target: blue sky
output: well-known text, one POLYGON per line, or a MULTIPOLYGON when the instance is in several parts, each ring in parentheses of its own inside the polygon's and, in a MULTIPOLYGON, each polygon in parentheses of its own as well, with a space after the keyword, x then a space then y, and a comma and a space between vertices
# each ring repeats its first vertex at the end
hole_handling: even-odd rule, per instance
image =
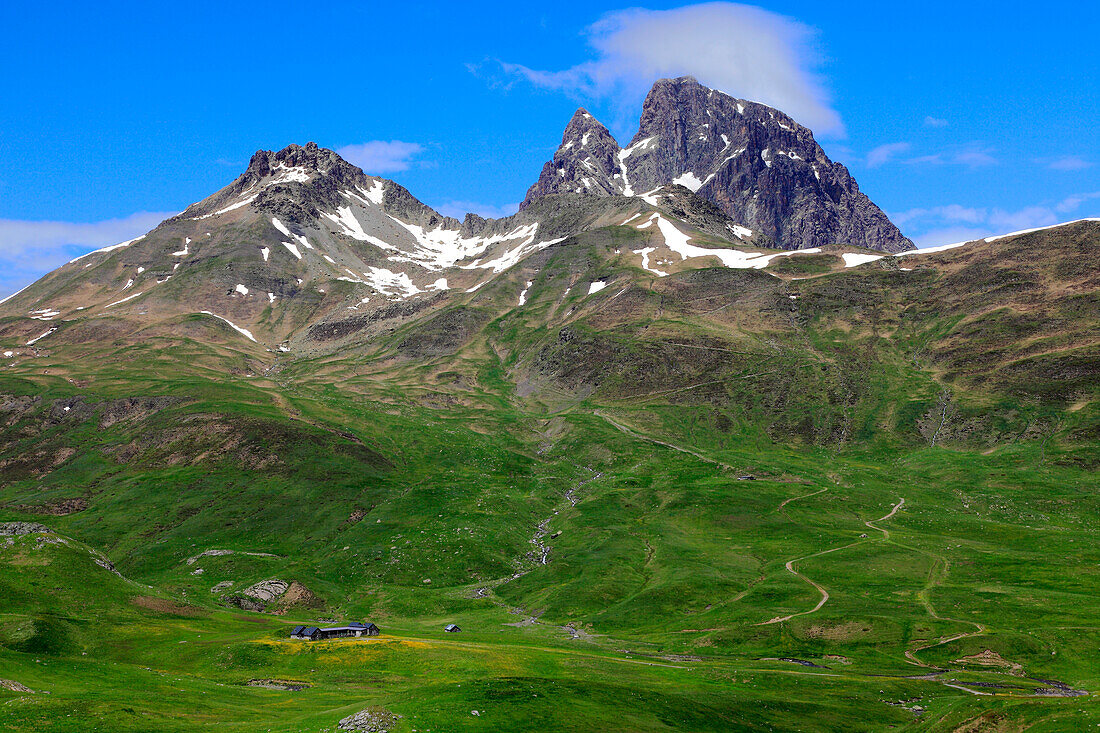
POLYGON ((577 106, 586 106, 624 142, 634 133, 644 92, 656 77, 688 73, 733 95, 775 104, 814 129, 828 155, 848 165, 861 187, 919 244, 938 244, 1100 214, 1100 55, 1095 38, 1100 10, 1086 3, 830 3, 794 1, 759 5, 648 3, 644 6, 559 0, 553 3, 317 3, 304 13, 301 3, 81 3, 22 4, 8 13, 0 63, 6 85, 0 108, 0 297, 79 253, 140 234, 237 177, 254 151, 308 141, 343 150, 370 173, 391 177, 446 214, 472 210, 491 215, 511 212, 560 141, 562 129, 577 106))

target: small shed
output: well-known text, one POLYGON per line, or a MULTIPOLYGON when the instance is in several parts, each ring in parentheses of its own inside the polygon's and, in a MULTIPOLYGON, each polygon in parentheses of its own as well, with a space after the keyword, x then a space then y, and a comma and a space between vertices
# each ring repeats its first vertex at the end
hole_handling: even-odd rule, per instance
POLYGON ((461 632, 461 628, 457 625, 452 623, 445 626, 444 629, 445 632, 452 633, 461 632))
POLYGON ((370 622, 353 622, 343 626, 327 627, 319 629, 321 639, 352 637, 371 636, 377 635, 381 632, 376 625, 370 622))
POLYGON ((318 627, 306 626, 296 626, 291 633, 291 639, 315 640, 321 638, 321 631, 318 627))
POLYGON ((356 636, 372 636, 380 634, 380 629, 373 622, 353 622, 348 625, 348 627, 357 630, 356 636))

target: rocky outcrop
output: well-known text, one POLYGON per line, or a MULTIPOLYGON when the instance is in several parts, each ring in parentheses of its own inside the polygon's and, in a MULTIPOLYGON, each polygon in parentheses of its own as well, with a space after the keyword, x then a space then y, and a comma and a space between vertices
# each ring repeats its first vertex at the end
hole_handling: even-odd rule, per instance
POLYGON ((224 599, 229 603, 244 610, 255 611, 263 611, 269 603, 273 602, 287 592, 289 585, 286 581, 275 579, 270 579, 256 583, 240 592, 224 599))
POLYGON ((621 195, 630 188, 623 179, 619 158, 620 147, 607 128, 584 109, 578 109, 565 129, 560 147, 552 159, 545 164, 539 179, 529 191, 523 205, 525 207, 536 198, 555 193, 590 193, 598 195, 621 195))
POLYGON ((46 526, 38 523, 17 521, 13 522, 0 523, 0 536, 19 536, 31 534, 36 534, 49 533, 52 531, 46 526))
POLYGON ((705 87, 690 77, 657 81, 644 102, 638 131, 627 148, 620 149, 605 128, 580 109, 574 116, 552 161, 545 165, 539 180, 528 192, 523 207, 547 194, 584 192, 595 195, 639 195, 668 184, 680 184, 713 203, 740 224, 785 249, 801 249, 841 243, 893 253, 913 249, 913 245, 861 190, 844 166, 829 159, 813 137, 813 133, 783 113, 765 105, 738 99, 705 87))
POLYGON ((342 731, 357 731, 373 733, 387 733, 395 727, 401 716, 379 707, 371 707, 341 719, 336 728, 342 731))

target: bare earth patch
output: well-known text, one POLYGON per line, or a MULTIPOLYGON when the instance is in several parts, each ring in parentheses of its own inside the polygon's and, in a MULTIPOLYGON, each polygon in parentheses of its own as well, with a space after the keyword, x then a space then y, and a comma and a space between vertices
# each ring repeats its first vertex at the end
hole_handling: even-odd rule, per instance
POLYGON ((1014 675, 1022 675, 1024 671, 1022 665, 1007 660, 993 650, 986 649, 979 653, 954 660, 956 664, 973 665, 1003 669, 1014 675))
POLYGON ((871 626, 858 622, 850 622, 834 626, 815 625, 807 627, 802 634, 807 638, 834 641, 846 641, 864 636, 871 631, 871 626))
POLYGON ((157 612, 186 617, 194 617, 206 615, 204 611, 196 607, 180 604, 169 600, 146 596, 136 596, 131 599, 131 603, 136 606, 157 612))

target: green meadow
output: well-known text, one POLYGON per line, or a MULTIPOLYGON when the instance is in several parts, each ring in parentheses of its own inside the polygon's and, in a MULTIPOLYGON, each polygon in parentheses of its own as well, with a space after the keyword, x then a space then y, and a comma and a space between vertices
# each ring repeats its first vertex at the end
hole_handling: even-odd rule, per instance
POLYGON ((392 718, 391 730, 641 731, 805 730, 1074 731, 1100 724, 1100 508, 1095 475, 1100 407, 1077 340, 1083 332, 1053 306, 1041 316, 1062 325, 1063 347, 1014 345, 997 301, 977 315, 969 296, 917 297, 962 274, 868 272, 818 275, 829 263, 790 265, 807 280, 787 281, 757 271, 698 270, 651 282, 610 255, 633 235, 614 233, 546 251, 525 309, 514 308, 518 271, 460 303, 369 341, 287 355, 252 348, 209 319, 194 318, 185 337, 159 326, 117 343, 65 342, 0 370, 0 522, 41 522, 50 531, 0 537, 0 678, 32 690, 0 688, 0 731, 334 731, 339 719, 370 707, 392 718), (292 626, 352 620, 377 622, 379 637, 317 642, 290 640, 292 626), (295 590, 252 609, 238 602, 252 584, 277 578, 295 590), (626 279, 594 297, 574 285, 579 275, 626 279))

